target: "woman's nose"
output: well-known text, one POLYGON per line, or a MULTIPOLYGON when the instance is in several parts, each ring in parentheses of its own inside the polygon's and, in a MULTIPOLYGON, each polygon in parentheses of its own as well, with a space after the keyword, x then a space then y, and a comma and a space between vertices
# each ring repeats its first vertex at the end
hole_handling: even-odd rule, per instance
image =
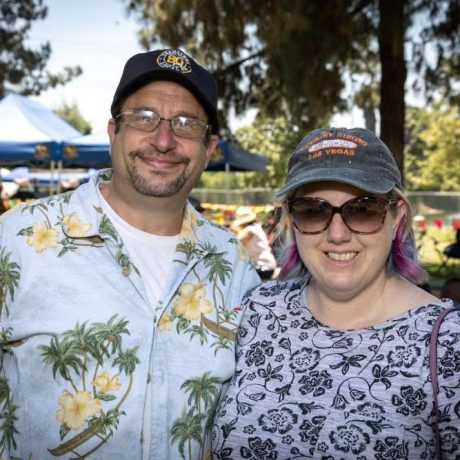
POLYGON ((330 224, 327 230, 327 237, 329 242, 339 243, 345 241, 349 241, 351 237, 351 231, 346 225, 341 214, 336 212, 333 216, 330 224))

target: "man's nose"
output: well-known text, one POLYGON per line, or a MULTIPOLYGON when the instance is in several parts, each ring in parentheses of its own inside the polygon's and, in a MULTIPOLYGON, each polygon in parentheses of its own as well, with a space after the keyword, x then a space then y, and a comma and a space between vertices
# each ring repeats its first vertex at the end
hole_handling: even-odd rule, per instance
POLYGON ((176 137, 172 130, 171 125, 171 121, 166 119, 161 119, 157 126, 154 130, 150 135, 150 143, 156 147, 158 151, 162 152, 166 152, 175 146, 176 142, 176 137))

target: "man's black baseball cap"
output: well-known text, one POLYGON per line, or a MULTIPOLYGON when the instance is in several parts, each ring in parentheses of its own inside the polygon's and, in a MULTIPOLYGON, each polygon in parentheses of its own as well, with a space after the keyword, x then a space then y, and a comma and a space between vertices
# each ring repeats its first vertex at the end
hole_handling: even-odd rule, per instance
POLYGON ((163 49, 136 54, 127 61, 113 99, 111 107, 111 113, 114 118, 120 113, 122 100, 149 82, 156 80, 168 80, 173 81, 183 86, 193 93, 205 110, 208 116, 212 134, 217 134, 219 127, 217 115, 217 83, 212 75, 181 50, 177 49, 163 49))

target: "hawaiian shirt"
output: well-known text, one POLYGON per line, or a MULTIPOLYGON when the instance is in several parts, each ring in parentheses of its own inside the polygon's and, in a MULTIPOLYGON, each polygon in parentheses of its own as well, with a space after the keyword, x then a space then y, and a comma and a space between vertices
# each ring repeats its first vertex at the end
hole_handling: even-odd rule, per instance
POLYGON ((155 306, 149 303, 141 276, 132 262, 111 222, 101 209, 96 187, 100 181, 110 179, 111 170, 103 170, 76 190, 15 207, 0 218, 0 458, 43 459, 59 458, 138 459, 142 457, 144 438, 150 438, 149 459, 210 458, 210 428, 215 407, 223 386, 232 376, 234 369, 234 342, 241 315, 240 302, 245 292, 260 282, 241 245, 229 231, 207 220, 187 205, 168 284, 159 303, 155 306), (144 434, 143 413, 151 414, 150 435, 144 434))
MULTIPOLYGON (((256 288, 242 301, 244 311, 236 346, 237 362, 235 375, 218 408, 212 435, 213 453, 217 460, 246 459, 284 460, 293 459, 338 460, 435 459, 433 392, 429 374, 428 351, 433 324, 440 311, 453 305, 447 300, 434 304, 414 306, 411 310, 380 324, 361 329, 343 330, 327 327, 312 316, 306 302, 306 279, 271 281, 256 288)), ((442 323, 438 339, 439 423, 443 460, 460 460, 460 311, 453 311, 442 323)))

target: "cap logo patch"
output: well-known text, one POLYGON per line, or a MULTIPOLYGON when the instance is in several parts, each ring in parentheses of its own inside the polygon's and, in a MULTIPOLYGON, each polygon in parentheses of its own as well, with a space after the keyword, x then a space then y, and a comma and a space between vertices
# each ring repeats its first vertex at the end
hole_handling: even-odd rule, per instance
POLYGON ((162 52, 157 58, 157 62, 160 67, 170 70, 173 70, 182 73, 190 73, 192 69, 190 61, 187 55, 179 50, 175 49, 170 49, 162 52))
POLYGON ((309 147, 308 149, 309 153, 328 148, 341 148, 339 147, 348 148, 355 148, 357 147, 356 143, 340 139, 329 139, 327 140, 323 140, 309 147))

